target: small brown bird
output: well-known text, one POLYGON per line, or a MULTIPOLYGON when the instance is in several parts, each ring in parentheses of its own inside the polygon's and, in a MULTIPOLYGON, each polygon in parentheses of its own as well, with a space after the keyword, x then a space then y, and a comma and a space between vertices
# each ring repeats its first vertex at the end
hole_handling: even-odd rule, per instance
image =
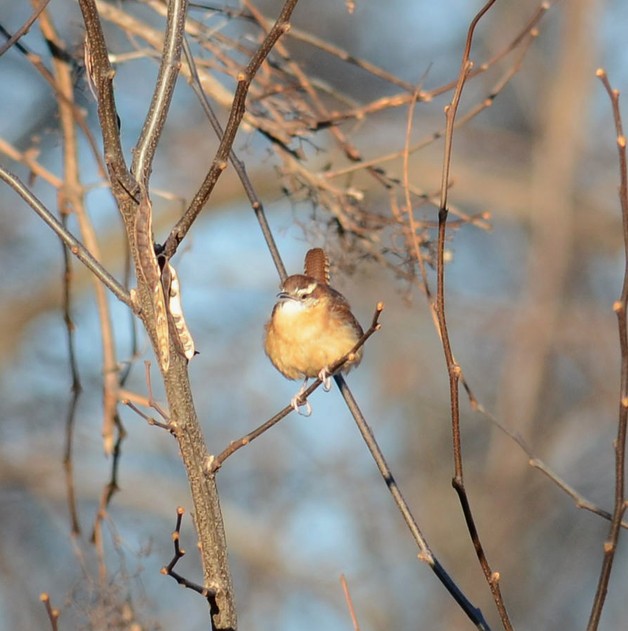
MULTIPOLYGON (((305 260, 305 275, 291 275, 283 283, 271 316, 265 328, 265 351, 275 368, 290 380, 305 379, 304 385, 290 403, 297 411, 299 399, 305 389, 308 378, 321 378, 329 390, 329 374, 327 370, 332 364, 350 352, 363 334, 362 328, 352 313, 349 304, 344 296, 329 286, 329 268, 327 256, 321 248, 308 250, 305 260)), ((352 359, 343 366, 342 371, 346 372, 360 362, 363 353, 361 347, 352 359)))

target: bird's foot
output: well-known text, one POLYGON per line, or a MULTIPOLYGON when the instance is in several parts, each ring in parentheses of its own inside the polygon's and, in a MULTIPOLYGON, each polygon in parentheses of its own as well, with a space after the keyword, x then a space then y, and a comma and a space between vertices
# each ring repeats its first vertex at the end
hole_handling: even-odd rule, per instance
POLYGON ((303 399, 303 395, 307 388, 307 378, 302 385, 300 389, 291 400, 290 403, 291 407, 299 414, 306 417, 310 416, 312 412, 312 407, 307 399, 303 399), (301 411, 300 407, 304 407, 305 409, 301 411))

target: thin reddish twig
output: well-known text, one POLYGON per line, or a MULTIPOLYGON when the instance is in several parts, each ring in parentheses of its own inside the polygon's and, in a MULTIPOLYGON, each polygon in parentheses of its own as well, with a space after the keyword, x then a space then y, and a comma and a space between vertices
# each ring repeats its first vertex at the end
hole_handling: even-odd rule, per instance
POLYGON ((628 423, 628 319, 627 315, 628 305, 628 174, 626 150, 627 140, 624 134, 619 102, 619 91, 611 87, 606 72, 602 69, 598 69, 596 74, 603 84, 611 101, 615 126, 620 176, 619 198, 621 207, 625 258, 623 283, 620 298, 612 305, 618 321, 621 362, 620 385, 617 437, 614 442, 615 454, 615 481, 614 508, 608 536, 603 546, 604 557, 590 616, 586 631, 597 631, 605 601, 618 542, 623 518, 627 508, 625 493, 625 457, 628 423))
POLYGON ((448 184, 450 177, 455 120, 463 89, 473 67, 470 55, 475 29, 480 20, 494 4, 496 0, 489 0, 475 16, 469 27, 456 86, 450 104, 445 108, 446 118, 446 128, 441 183, 437 251, 437 290, 435 310, 449 378, 454 468, 453 486, 458 496, 469 533, 479 562, 490 589, 505 631, 512 631, 513 628, 499 586, 500 574, 492 569, 487 559, 475 522, 465 487, 464 478, 461 434, 460 429, 459 388, 462 372, 454 357, 447 326, 445 303, 445 250, 448 209, 448 184))
POLYGON ((60 616, 60 611, 56 608, 52 607, 48 593, 44 592, 40 594, 40 600, 44 605, 51 627, 52 631, 58 631, 58 620, 60 616))
POLYGON ((360 627, 357 618, 353 601, 349 590, 348 583, 344 574, 341 573, 340 580, 348 610, 350 615, 353 628, 353 631, 360 631, 360 627))

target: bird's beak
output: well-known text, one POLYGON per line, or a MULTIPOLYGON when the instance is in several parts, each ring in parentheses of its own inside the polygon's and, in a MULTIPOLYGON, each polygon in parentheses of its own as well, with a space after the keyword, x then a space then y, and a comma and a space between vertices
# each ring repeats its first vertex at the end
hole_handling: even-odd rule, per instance
POLYGON ((292 300, 294 299, 288 292, 282 291, 277 294, 277 296, 278 302, 282 302, 288 300, 292 300))

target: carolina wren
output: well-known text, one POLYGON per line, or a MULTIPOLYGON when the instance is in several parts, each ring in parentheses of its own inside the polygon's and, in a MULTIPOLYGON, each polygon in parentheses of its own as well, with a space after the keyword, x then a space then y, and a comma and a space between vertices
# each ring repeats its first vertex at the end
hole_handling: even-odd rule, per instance
MULTIPOLYGON (((348 353, 355 345, 363 334, 362 328, 352 313, 348 302, 343 295, 329 286, 329 267, 327 257, 322 249, 316 248, 307 252, 305 260, 305 274, 290 275, 283 283, 271 316, 265 328, 265 351, 275 368, 289 379, 295 380, 301 378, 305 380, 302 390, 292 399, 292 406, 297 409, 300 396, 303 392, 308 378, 320 377, 329 389, 329 378, 328 367, 348 353)), ((360 362, 363 353, 361 347, 352 359, 343 366, 342 371, 346 372, 360 362)))

